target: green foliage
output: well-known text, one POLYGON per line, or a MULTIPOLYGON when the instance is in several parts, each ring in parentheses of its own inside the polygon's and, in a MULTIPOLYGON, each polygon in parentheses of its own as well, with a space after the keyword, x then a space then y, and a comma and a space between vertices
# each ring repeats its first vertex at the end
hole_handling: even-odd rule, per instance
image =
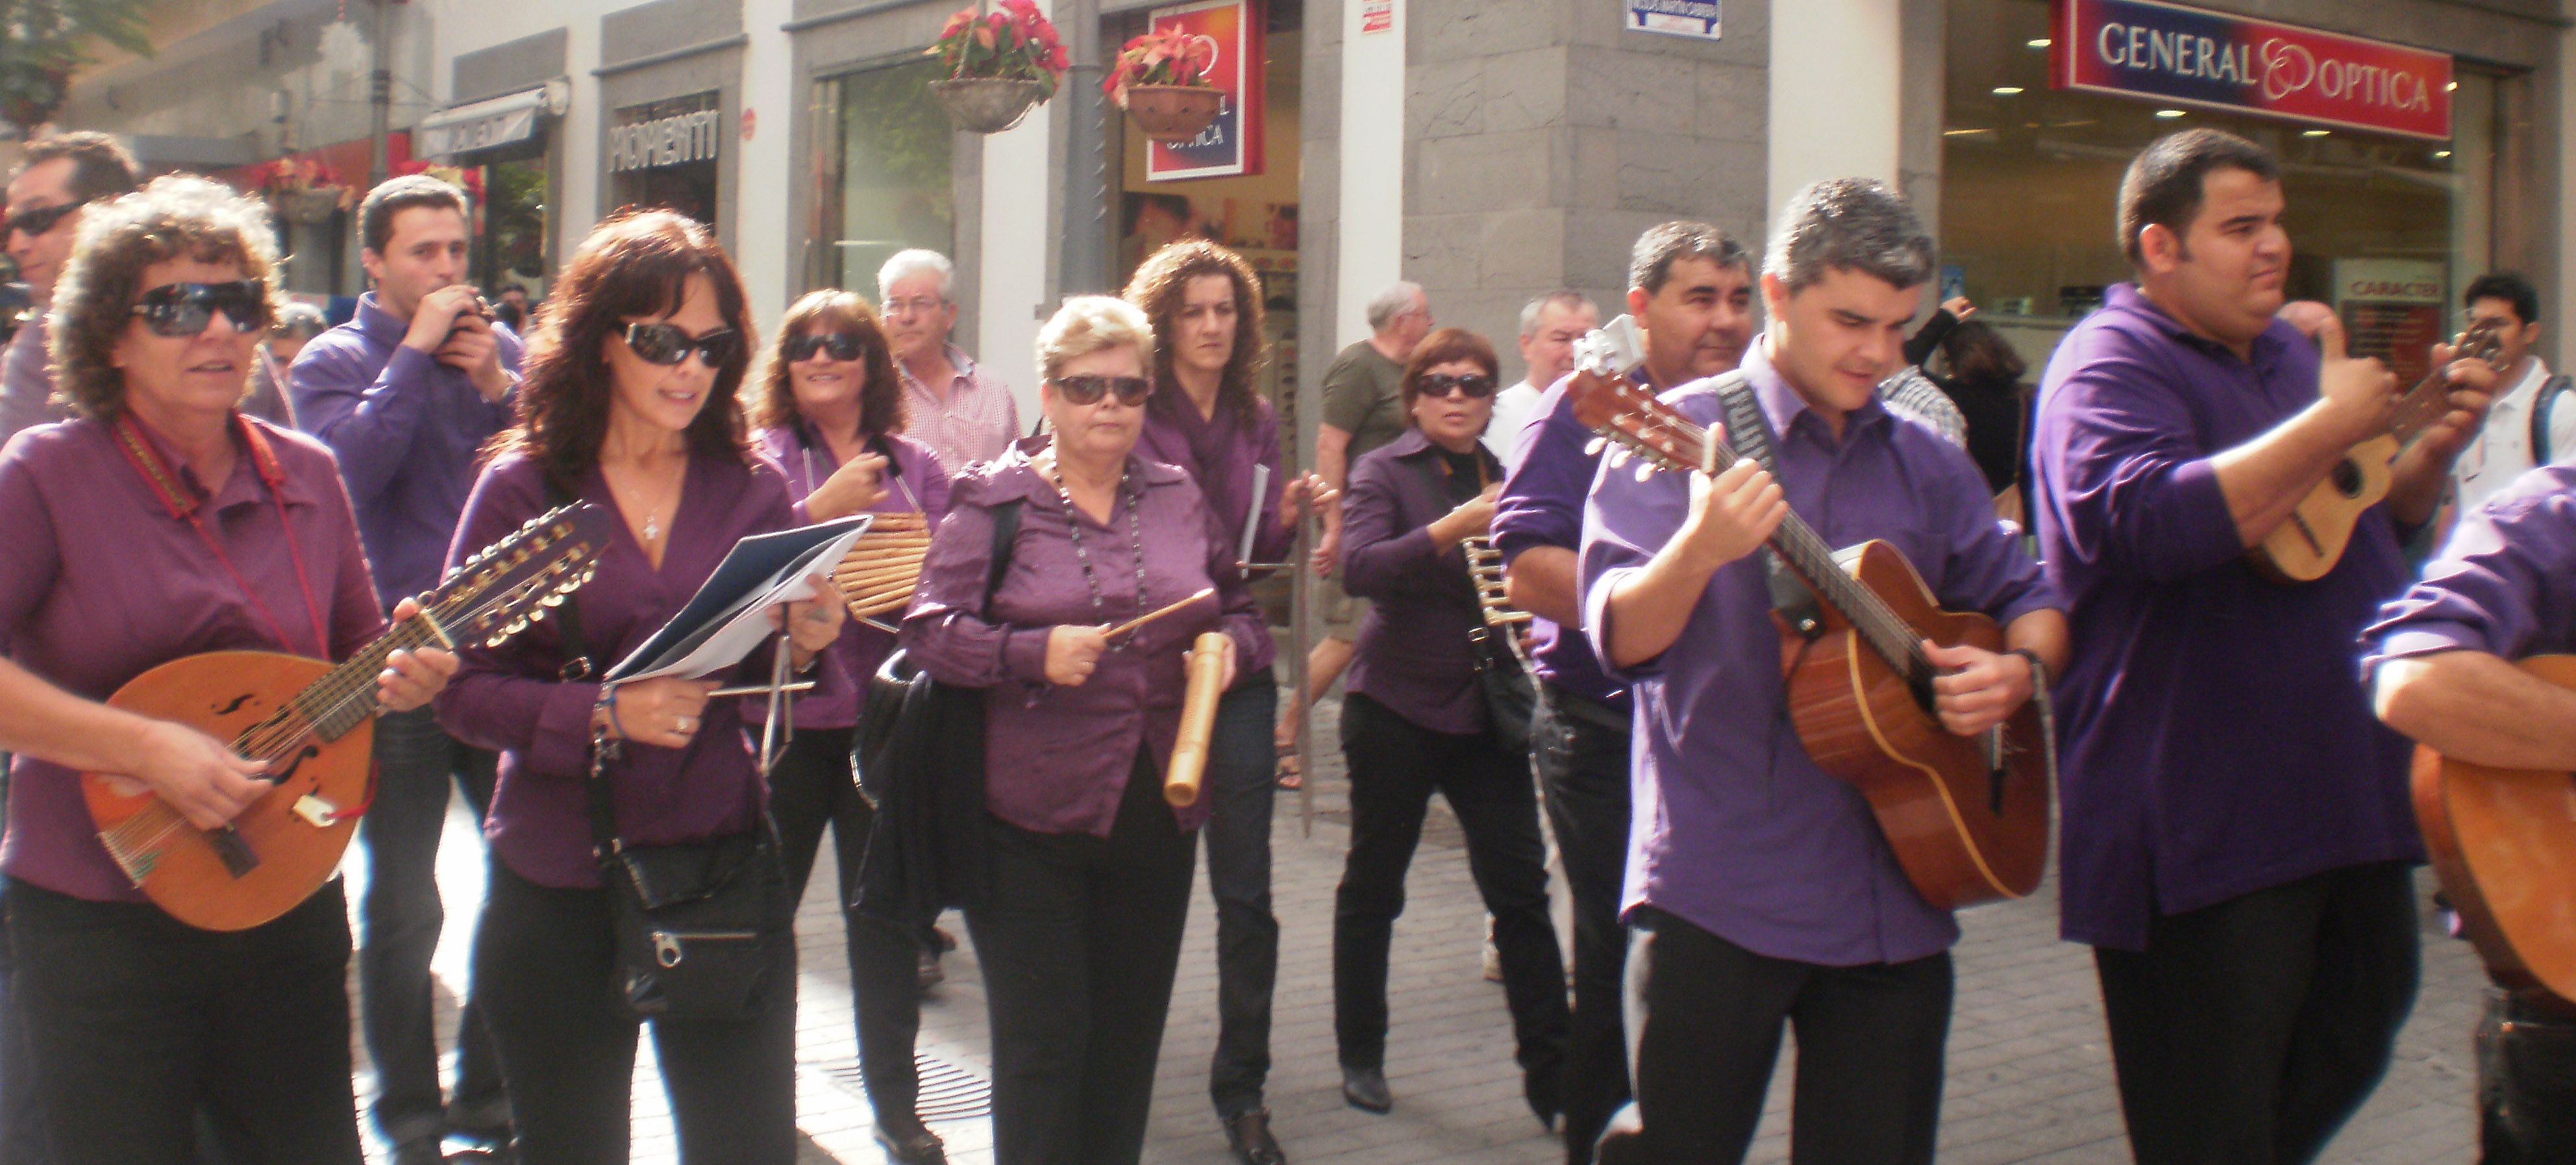
POLYGON ((981 16, 971 7, 954 14, 927 53, 938 57, 949 79, 1006 79, 1036 81, 1040 86, 1041 100, 1051 98, 1070 61, 1053 24, 1028 0, 1002 0, 1001 9, 981 16))
POLYGON ((102 43, 148 58, 153 48, 146 31, 145 16, 156 0, 0 0, 0 87, 0 116, 29 134, 49 120, 65 99, 70 79, 79 66, 94 60, 93 47, 102 43))

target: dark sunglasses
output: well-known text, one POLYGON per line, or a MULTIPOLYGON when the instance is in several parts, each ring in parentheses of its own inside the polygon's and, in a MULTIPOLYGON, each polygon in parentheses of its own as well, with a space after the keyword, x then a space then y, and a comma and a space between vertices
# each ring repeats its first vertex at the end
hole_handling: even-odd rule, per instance
POLYGON ((1446 398, 1453 390, 1462 391, 1468 399, 1481 399, 1492 395, 1496 387, 1493 377, 1479 373, 1471 373, 1462 375, 1442 374, 1424 375, 1419 382, 1419 394, 1437 398, 1446 398))
POLYGON ((1053 378, 1060 391, 1069 403, 1086 406, 1098 403, 1105 395, 1114 392, 1121 404, 1133 406, 1142 404, 1149 394, 1151 385, 1147 378, 1132 376, 1075 375, 1053 378))
POLYGON ((22 233, 31 236, 44 235, 65 218, 83 207, 86 202, 73 202, 54 206, 26 210, 11 214, 6 219, 6 233, 22 233))
POLYGON ((676 325, 664 323, 630 323, 626 327, 623 338, 637 357, 651 364, 670 366, 682 364, 694 350, 704 365, 710 368, 721 368, 737 354, 741 344, 741 333, 729 328, 721 329, 693 338, 676 325))
POLYGON ((184 282, 161 285, 143 292, 131 310, 153 334, 165 337, 194 337, 208 329, 217 311, 223 314, 237 332, 264 333, 270 324, 266 285, 260 281, 243 280, 217 283, 184 282))
POLYGON ((802 334, 788 338, 783 345, 784 356, 792 363, 812 359, 818 351, 825 352, 835 361, 853 361, 859 359, 865 351, 865 341, 856 333, 829 333, 825 334, 802 334))

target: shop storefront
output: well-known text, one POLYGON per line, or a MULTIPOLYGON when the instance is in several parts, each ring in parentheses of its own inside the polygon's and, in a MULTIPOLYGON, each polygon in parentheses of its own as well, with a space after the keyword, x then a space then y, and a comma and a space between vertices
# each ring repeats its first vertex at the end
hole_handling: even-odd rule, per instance
POLYGON ((897 251, 922 247, 947 255, 956 254, 958 210, 954 176, 958 137, 926 86, 941 75, 937 62, 912 53, 824 77, 814 83, 818 228, 808 254, 809 274, 818 284, 853 289, 874 300, 876 271, 897 251))
POLYGON ((567 100, 566 85, 557 81, 512 93, 451 106, 427 117, 413 132, 418 152, 466 171, 477 197, 470 279, 489 293, 516 282, 540 300, 553 265, 549 214, 556 170, 555 129, 567 100))
POLYGON ((717 223, 719 192, 718 163, 723 144, 719 94, 707 92, 615 110, 602 150, 612 179, 612 198, 619 206, 670 208, 703 223, 717 223))

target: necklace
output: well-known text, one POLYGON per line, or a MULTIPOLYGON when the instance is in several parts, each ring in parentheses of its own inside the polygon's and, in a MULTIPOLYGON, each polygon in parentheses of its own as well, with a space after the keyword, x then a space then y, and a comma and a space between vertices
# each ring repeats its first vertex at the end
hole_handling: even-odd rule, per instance
MULTIPOLYGON (((660 523, 660 512, 666 505, 676 509, 676 502, 685 480, 687 468, 685 459, 670 486, 664 493, 663 498, 646 509, 641 532, 641 541, 648 548, 659 542, 663 532, 660 523)), ((673 517, 676 521, 676 512, 673 517)))
MULTIPOLYGON (((1082 529, 1083 515, 1071 497, 1061 471, 1061 460, 1059 456, 1050 459, 1049 474, 1067 513, 1070 541, 1088 588, 1094 613, 1106 617, 1105 596, 1086 546, 1082 529)), ((1148 608, 1147 573, 1141 533, 1141 502, 1129 495, 1130 475, 1123 465, 1121 475, 1112 497, 1113 516, 1120 500, 1126 502, 1132 556, 1136 570, 1135 610, 1141 613, 1148 608)))

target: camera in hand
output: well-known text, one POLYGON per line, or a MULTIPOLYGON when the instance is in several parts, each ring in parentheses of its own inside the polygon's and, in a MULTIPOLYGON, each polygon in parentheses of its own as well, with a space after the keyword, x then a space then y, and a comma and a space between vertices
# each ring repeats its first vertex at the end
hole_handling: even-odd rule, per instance
POLYGON ((36 311, 31 286, 23 282, 0 283, 0 345, 12 340, 21 326, 33 319, 36 311))

